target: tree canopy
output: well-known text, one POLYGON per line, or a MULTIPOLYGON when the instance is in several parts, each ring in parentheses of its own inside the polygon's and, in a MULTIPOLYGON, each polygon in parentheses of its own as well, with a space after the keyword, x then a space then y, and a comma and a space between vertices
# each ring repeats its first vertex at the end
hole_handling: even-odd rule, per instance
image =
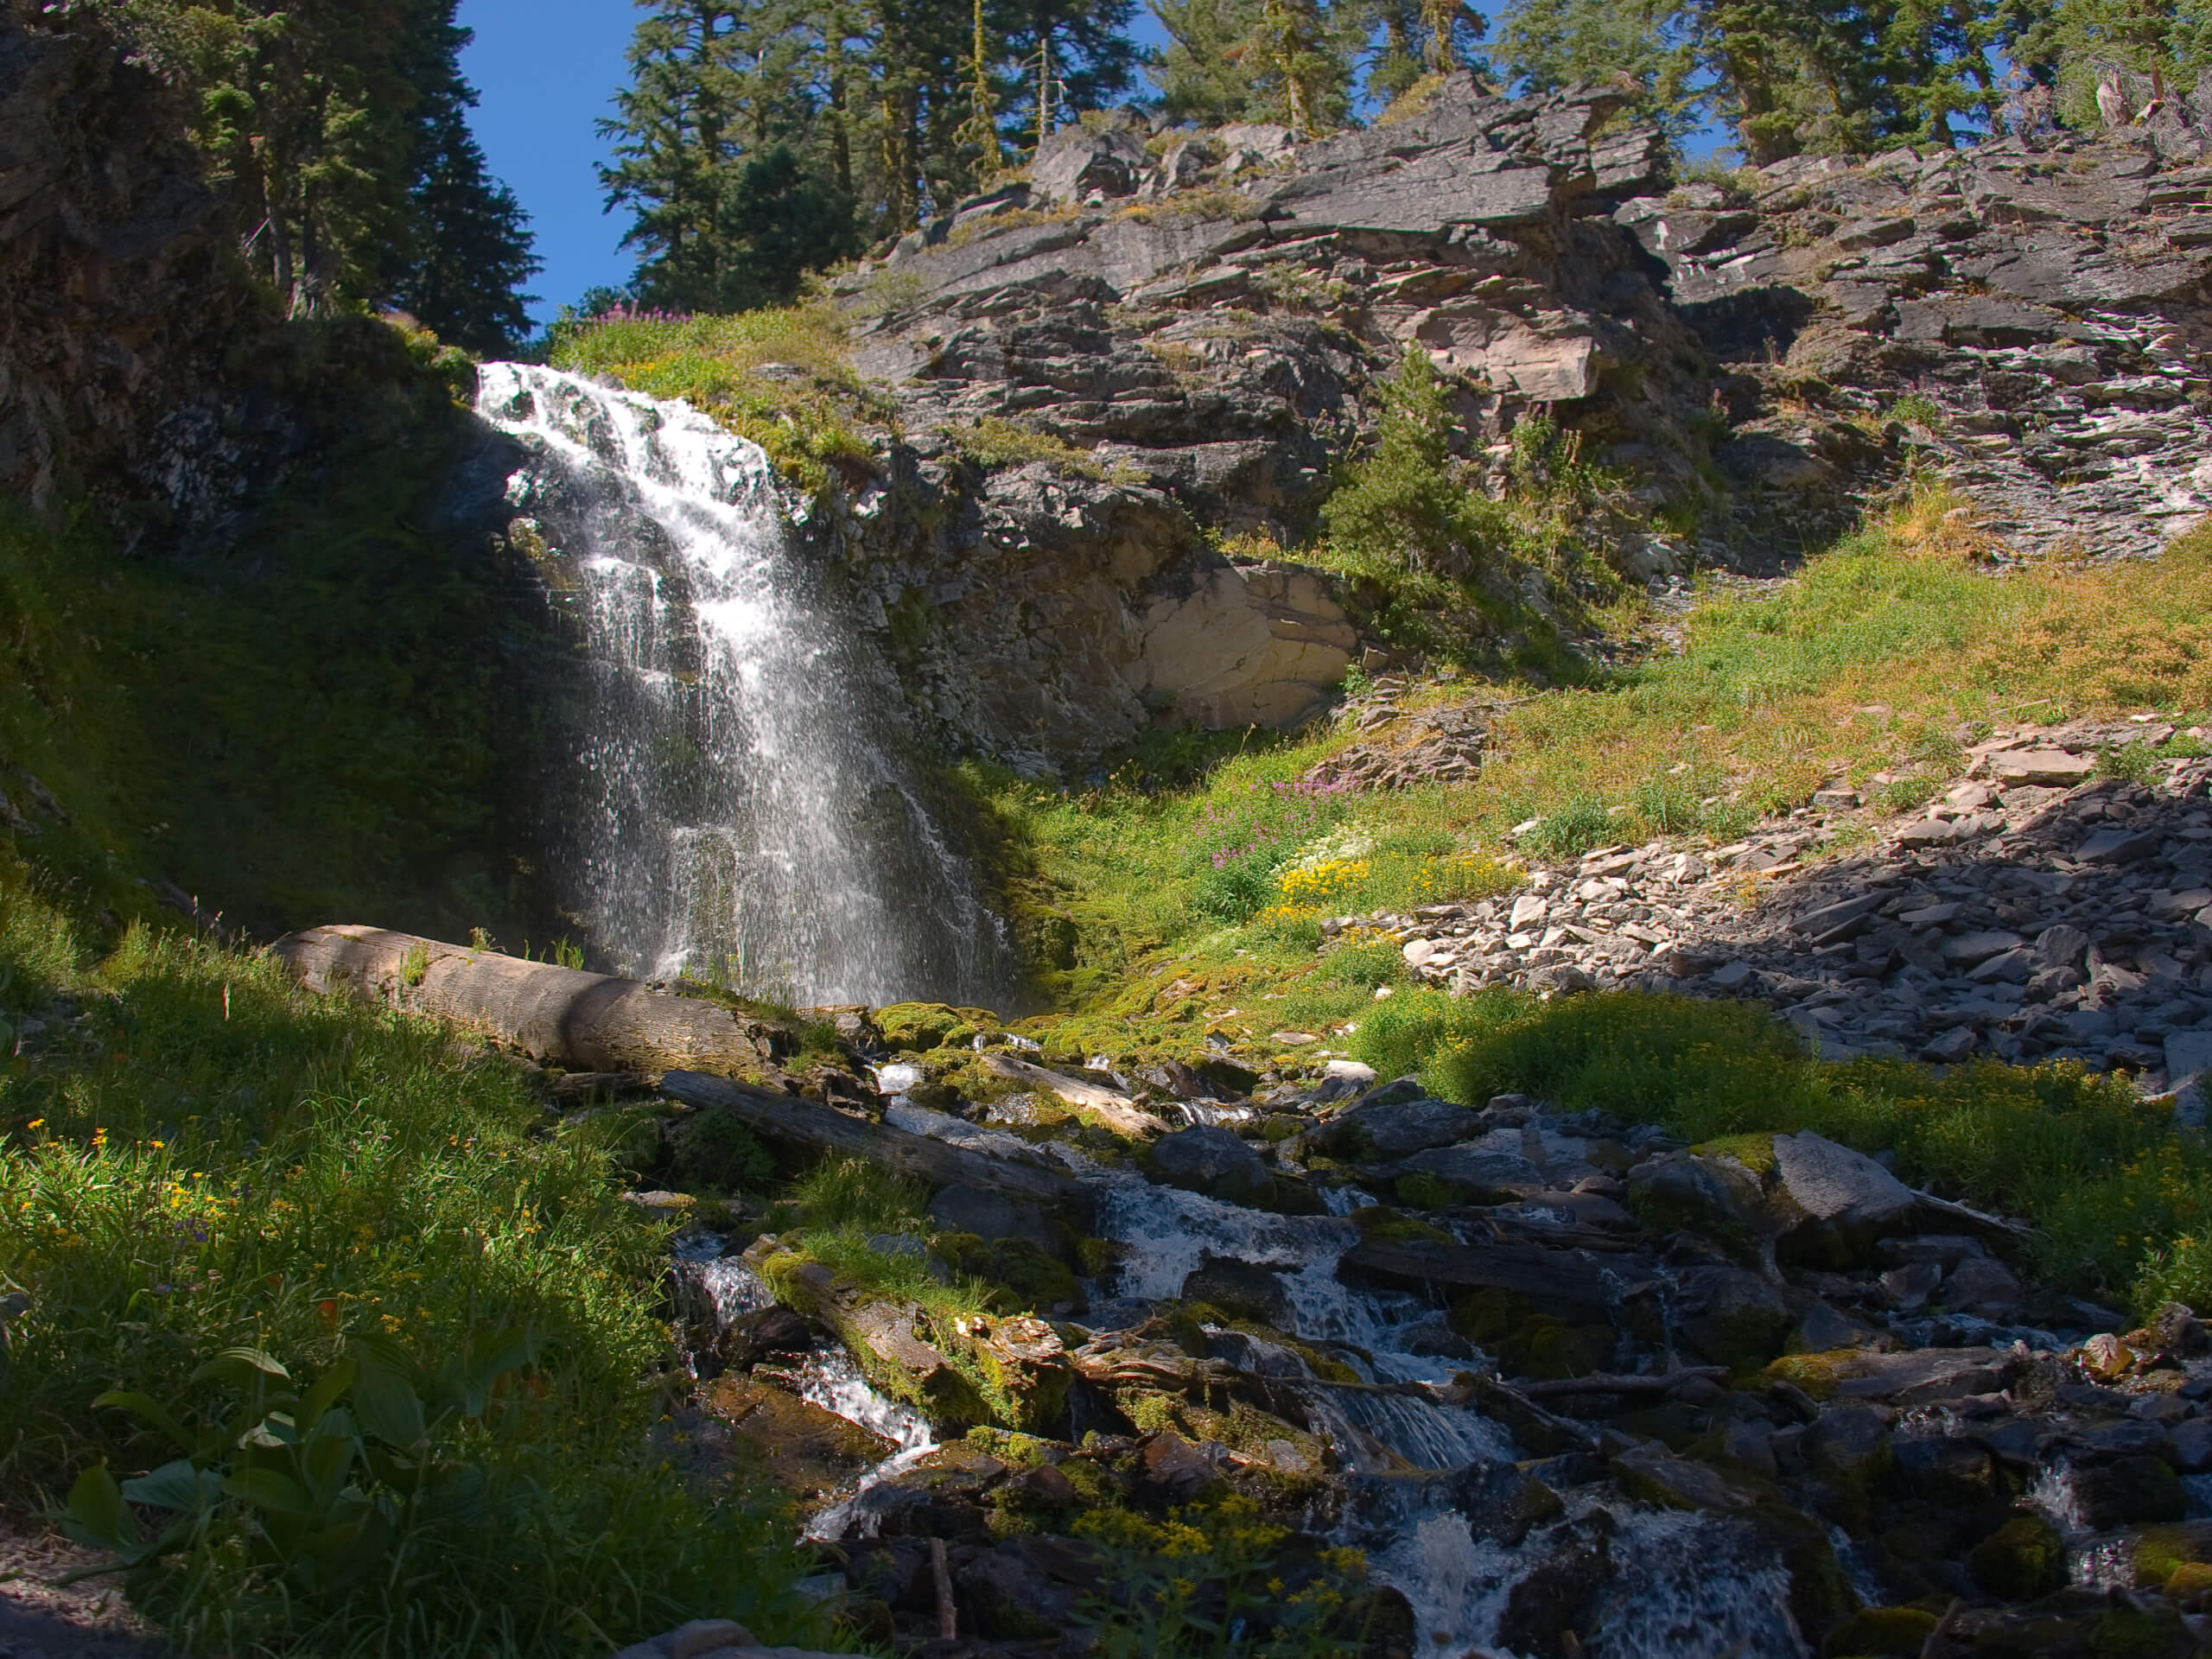
POLYGON ((127 40, 135 56, 187 92, 196 112, 192 136, 207 158, 211 181, 236 202, 246 257, 296 315, 346 303, 404 307, 446 339, 484 353, 506 349, 528 330, 521 286, 538 270, 525 215, 510 191, 492 178, 466 118, 477 97, 458 65, 471 34, 454 21, 459 0, 79 0, 127 40))

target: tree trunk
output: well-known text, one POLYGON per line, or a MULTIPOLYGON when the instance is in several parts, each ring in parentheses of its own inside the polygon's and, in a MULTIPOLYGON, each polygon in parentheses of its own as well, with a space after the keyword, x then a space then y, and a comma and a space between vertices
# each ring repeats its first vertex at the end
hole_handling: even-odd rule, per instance
POLYGON ((594 1072, 658 1072, 675 1066, 753 1071, 770 1057, 764 1024, 747 1020, 718 1003, 653 989, 642 983, 357 925, 307 929, 279 939, 270 950, 308 989, 323 994, 346 992, 454 1021, 512 1045, 543 1062, 594 1072))

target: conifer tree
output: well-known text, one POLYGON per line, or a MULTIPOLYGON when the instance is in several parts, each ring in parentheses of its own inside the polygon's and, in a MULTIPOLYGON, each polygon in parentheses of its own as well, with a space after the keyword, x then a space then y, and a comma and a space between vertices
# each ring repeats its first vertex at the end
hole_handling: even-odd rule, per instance
POLYGON ((1369 5, 1350 0, 1153 0, 1154 12, 1170 39, 1167 49, 1152 72, 1163 113, 1172 120, 1215 124, 1240 121, 1274 122, 1287 125, 1302 137, 1331 131, 1344 124, 1350 113, 1357 57, 1365 46, 1375 17, 1369 5))
POLYGON ((402 303, 454 339, 486 350, 504 349, 526 326, 519 286, 537 269, 525 218, 511 194, 490 177, 466 118, 476 96, 459 71, 459 54, 470 35, 454 22, 457 0, 91 0, 88 8, 128 39, 137 57, 192 95, 200 112, 192 136, 207 159, 211 182, 235 202, 246 256, 290 313, 303 315, 347 304, 402 303))

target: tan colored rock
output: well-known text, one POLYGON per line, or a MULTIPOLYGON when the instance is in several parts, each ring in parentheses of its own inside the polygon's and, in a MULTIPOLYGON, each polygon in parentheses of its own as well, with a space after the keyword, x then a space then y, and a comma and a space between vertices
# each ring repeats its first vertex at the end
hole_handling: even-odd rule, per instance
POLYGON ((1189 585, 1155 594, 1139 618, 1140 651, 1128 677, 1148 702, 1166 698, 1185 717, 1214 728, 1252 724, 1290 727, 1318 709, 1343 677, 1358 647, 1357 633, 1319 575, 1299 567, 1272 563, 1240 567, 1224 564, 1198 572, 1189 585))
POLYGON ((1989 757, 1991 776, 2002 787, 2027 785, 2069 787, 2086 781, 2096 772, 2096 758, 2054 749, 2002 751, 1989 757))

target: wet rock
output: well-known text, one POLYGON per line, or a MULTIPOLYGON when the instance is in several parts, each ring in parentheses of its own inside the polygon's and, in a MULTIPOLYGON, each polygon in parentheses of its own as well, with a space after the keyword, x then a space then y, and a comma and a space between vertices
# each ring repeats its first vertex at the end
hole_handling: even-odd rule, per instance
POLYGON ((1649 1443, 1613 1458, 1611 1468, 1631 1495, 1670 1507, 1733 1512, 1750 1510, 1758 1503, 1763 1495, 1757 1487, 1690 1459, 1675 1455, 1656 1443, 1649 1443))
POLYGON ((1887 1471, 1892 1454, 1888 1413, 1867 1406, 1842 1406, 1827 1408, 1806 1433, 1801 1446, 1808 1465, 1853 1485, 1862 1485, 1887 1471))
POLYGON ((1970 1550, 1967 1562, 1977 1582, 1990 1594, 2023 1600, 2041 1597, 2061 1587, 2067 1581, 2067 1559, 2063 1537, 2051 1522, 2040 1516, 2018 1516, 1970 1550))
POLYGON ((1281 1328, 1290 1324, 1290 1304, 1280 1276, 1281 1270, 1222 1256, 1206 1249, 1201 1253, 1201 1265, 1186 1276, 1180 1293, 1184 1301, 1210 1305, 1233 1317, 1249 1319, 1281 1328))
POLYGON ((1148 1174, 1160 1182, 1246 1206, 1262 1206, 1274 1196, 1274 1179, 1257 1152, 1227 1128, 1199 1125, 1164 1135, 1150 1147, 1144 1159, 1148 1174))
POLYGON ((1992 1494, 1994 1467, 1991 1453, 1984 1447, 1965 1438, 1900 1436, 1892 1441, 1892 1481, 1905 1494, 1932 1503, 1953 1506, 1970 1506, 1986 1500, 1992 1494))
POLYGON ((2098 1531, 2152 1522, 2179 1521, 2186 1512, 2186 1497, 2177 1475, 2162 1458, 2144 1452, 2074 1467, 2065 1474, 2075 1509, 2084 1526, 2098 1531))
POLYGON ((1391 1161, 1466 1140, 1478 1130, 1482 1120, 1477 1112, 1439 1100, 1418 1098, 1410 1100, 1364 1100, 1338 1114, 1310 1137, 1313 1146, 1325 1155, 1352 1161, 1391 1161))
POLYGON ((1014 1641, 1055 1637, 1071 1627, 1086 1596, 1096 1591, 1103 1577, 1095 1554, 1080 1541, 1065 1537, 1032 1535, 1013 1538, 989 1549, 977 1551, 959 1564, 953 1577, 967 1627, 985 1637, 1014 1641))
POLYGON ((1471 1535, 1478 1541, 1517 1548, 1533 1528, 1555 1521, 1564 1510, 1560 1497, 1541 1482, 1509 1463, 1476 1463, 1450 1479, 1452 1484, 1454 1507, 1466 1517, 1471 1535))
POLYGON ((1427 1190, 1440 1192, 1446 1203, 1477 1205, 1505 1202, 1541 1190, 1547 1183, 1542 1171, 1518 1151, 1478 1142, 1436 1148, 1416 1154, 1389 1167, 1401 1184, 1401 1197, 1407 1197, 1408 1179, 1427 1184, 1427 1190))
POLYGON ((1650 1282, 1649 1265, 1633 1257, 1501 1243, 1478 1247, 1421 1238, 1390 1238, 1369 1236, 1341 1257, 1338 1277, 1426 1289, 1453 1287, 1503 1291, 1530 1299, 1541 1306, 1586 1310, 1607 1319, 1625 1289, 1650 1282))
POLYGON ((1041 1206, 978 1187, 956 1184, 940 1188, 931 1198, 926 1212, 938 1229, 945 1232, 970 1234, 984 1241, 1020 1240, 1047 1251, 1058 1252, 1067 1246, 1067 1228, 1047 1216, 1041 1206))
POLYGON ((747 1457, 777 1488, 805 1502, 823 1499, 846 1487, 897 1448, 889 1440, 777 1387, 734 1375, 718 1378, 703 1391, 706 1410, 734 1427, 747 1457))
POLYGON ((1689 1269, 1679 1274, 1675 1300, 1681 1335, 1698 1355, 1712 1363, 1755 1369, 1778 1353, 1791 1321, 1786 1300, 1770 1282, 1757 1274, 1731 1267, 1708 1266, 1689 1269))

